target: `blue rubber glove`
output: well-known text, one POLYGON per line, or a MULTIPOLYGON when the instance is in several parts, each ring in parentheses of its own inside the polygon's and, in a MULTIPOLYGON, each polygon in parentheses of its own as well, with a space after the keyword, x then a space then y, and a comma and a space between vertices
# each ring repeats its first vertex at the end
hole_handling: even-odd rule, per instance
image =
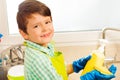
POLYGON ((84 75, 80 77, 80 80, 109 80, 115 77, 115 75, 114 75, 116 72, 117 68, 113 65, 109 68, 109 71, 113 74, 111 75, 107 75, 103 74, 96 70, 94 70, 90 72, 89 72, 84 75))
POLYGON ((4 35, 0 34, 0 38, 2 38, 2 36, 4 35))
POLYGON ((85 66, 87 62, 91 57, 91 55, 88 56, 83 58, 78 59, 80 60, 73 61, 72 67, 73 65, 73 71, 77 73, 82 69, 84 69, 85 66))

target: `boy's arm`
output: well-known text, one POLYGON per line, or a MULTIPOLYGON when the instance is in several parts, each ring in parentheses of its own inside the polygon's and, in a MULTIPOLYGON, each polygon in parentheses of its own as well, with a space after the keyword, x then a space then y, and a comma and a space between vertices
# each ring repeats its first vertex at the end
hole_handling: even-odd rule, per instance
POLYGON ((68 75, 74 72, 73 69, 73 68, 72 64, 67 64, 67 73, 68 75))
POLYGON ((91 57, 91 55, 89 55, 89 56, 81 58, 77 60, 73 61, 73 63, 71 64, 67 64, 67 73, 70 74, 74 72, 78 73, 80 70, 84 69, 85 66, 87 62, 91 57))

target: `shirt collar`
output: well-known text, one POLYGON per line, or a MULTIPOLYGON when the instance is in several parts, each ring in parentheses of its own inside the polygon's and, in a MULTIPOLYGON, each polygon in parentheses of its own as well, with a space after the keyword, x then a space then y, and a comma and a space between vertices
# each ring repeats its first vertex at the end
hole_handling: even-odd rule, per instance
POLYGON ((24 44, 26 44, 24 45, 33 49, 37 50, 49 55, 49 56, 53 56, 54 54, 54 48, 52 44, 50 43, 49 42, 48 47, 45 47, 30 41, 26 40, 25 40, 24 44))

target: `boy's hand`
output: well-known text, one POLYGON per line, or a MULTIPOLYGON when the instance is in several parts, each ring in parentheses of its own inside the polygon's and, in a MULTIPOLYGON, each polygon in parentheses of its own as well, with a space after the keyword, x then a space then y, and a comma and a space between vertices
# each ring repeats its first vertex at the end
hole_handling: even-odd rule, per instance
POLYGON ((80 60, 73 61, 72 67, 73 65, 73 71, 77 73, 82 69, 84 69, 85 66, 87 62, 91 57, 91 55, 88 56, 83 58, 78 59, 80 60))
POLYGON ((113 65, 109 68, 109 70, 112 74, 111 75, 103 74, 96 70, 94 70, 90 72, 89 72, 84 75, 80 77, 80 80, 109 80, 115 77, 115 75, 114 75, 116 72, 117 68, 113 65))

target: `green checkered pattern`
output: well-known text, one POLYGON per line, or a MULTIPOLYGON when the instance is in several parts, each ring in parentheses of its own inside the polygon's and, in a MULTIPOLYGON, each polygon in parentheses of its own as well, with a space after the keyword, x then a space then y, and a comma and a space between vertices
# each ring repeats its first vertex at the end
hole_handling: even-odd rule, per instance
POLYGON ((54 49, 52 44, 48 44, 48 47, 44 47, 30 41, 26 40, 25 43, 26 47, 25 52, 25 56, 24 60, 25 60, 24 64, 25 76, 25 80, 62 80, 62 78, 56 71, 52 65, 52 64, 48 56, 54 56, 54 49))

